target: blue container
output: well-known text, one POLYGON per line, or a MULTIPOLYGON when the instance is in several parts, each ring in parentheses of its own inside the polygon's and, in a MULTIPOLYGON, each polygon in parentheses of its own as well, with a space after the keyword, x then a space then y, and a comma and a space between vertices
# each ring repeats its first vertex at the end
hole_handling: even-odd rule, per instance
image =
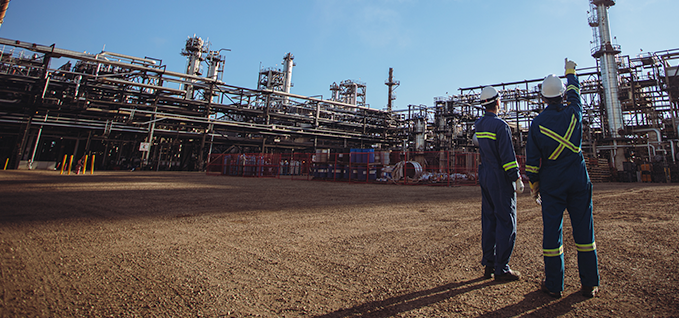
POLYGON ((349 170, 351 170, 351 179, 355 180, 359 178, 358 173, 358 171, 356 167, 353 167, 349 170))
POLYGON ((337 166, 335 169, 335 170, 337 173, 337 179, 346 179, 346 178, 345 174, 347 170, 346 166, 342 165, 337 165, 337 166))
POLYGON ((318 170, 319 168, 319 178, 327 178, 328 172, 328 165, 319 165, 318 170))
POLYGON ((370 148, 371 149, 364 149, 364 160, 365 158, 364 162, 367 163, 373 163, 375 162, 375 158, 374 149, 370 148))
POLYGON ((361 163, 362 161, 361 152, 362 154, 362 149, 356 148, 351 148, 350 151, 350 162, 353 163, 361 163))
POLYGON ((350 162, 353 163, 373 163, 375 162, 375 158, 374 149, 370 148, 365 149, 355 148, 351 148, 350 151, 350 162))
POLYGON ((377 178, 377 169, 373 168, 369 169, 369 174, 370 175, 366 176, 366 172, 367 170, 365 166, 359 166, 354 169, 354 171, 353 178, 357 180, 358 181, 375 181, 377 178))
POLYGON ((357 177, 356 177, 358 181, 366 181, 366 167, 358 167, 357 172, 357 177))
POLYGON ((333 164, 329 164, 328 166, 327 177, 329 179, 334 179, 336 176, 335 166, 333 164))
POLYGON ((370 179, 368 180, 375 181, 377 178, 377 170, 375 169, 371 169, 368 177, 370 179))

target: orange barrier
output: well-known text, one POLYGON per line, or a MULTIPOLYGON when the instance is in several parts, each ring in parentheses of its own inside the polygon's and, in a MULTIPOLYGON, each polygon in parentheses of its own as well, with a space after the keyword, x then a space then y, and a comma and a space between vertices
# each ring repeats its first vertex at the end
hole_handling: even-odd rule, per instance
POLYGON ((70 175, 71 174, 72 166, 74 155, 71 155, 70 157, 68 169, 68 175, 70 175))
POLYGON ((64 170, 66 163, 66 161, 68 157, 68 155, 64 155, 64 158, 61 165, 60 174, 63 175, 64 170))

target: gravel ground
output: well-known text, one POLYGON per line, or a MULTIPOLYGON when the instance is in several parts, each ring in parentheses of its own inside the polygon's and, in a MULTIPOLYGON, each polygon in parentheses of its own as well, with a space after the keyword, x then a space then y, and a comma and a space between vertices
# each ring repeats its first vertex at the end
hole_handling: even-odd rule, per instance
POLYGON ((187 172, 97 172, 93 175, 59 175, 57 171, 0 171, 0 316, 5 317, 139 317, 512 317, 553 316, 576 317, 679 317, 679 265, 679 184, 604 183, 594 185, 595 224, 602 282, 601 294, 592 300, 580 296, 576 256, 569 221, 565 219, 566 290, 562 299, 552 299, 538 290, 544 273, 541 248, 542 225, 540 211, 527 194, 519 195, 517 244, 510 265, 524 274, 521 281, 501 284, 482 279, 481 253, 480 191, 478 187, 431 187, 359 184, 209 176, 187 172))

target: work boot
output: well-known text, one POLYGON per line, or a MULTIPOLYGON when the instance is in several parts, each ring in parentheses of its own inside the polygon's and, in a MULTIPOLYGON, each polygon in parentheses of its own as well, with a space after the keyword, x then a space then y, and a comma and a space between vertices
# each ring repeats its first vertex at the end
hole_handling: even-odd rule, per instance
POLYGON ((499 275, 495 273, 495 280, 498 281, 514 281, 519 280, 521 276, 520 272, 516 271, 510 270, 507 272, 499 275))
POLYGON ((546 286, 545 281, 543 281, 542 284, 541 290, 547 294, 548 295, 554 298, 560 298, 562 297, 562 293, 561 291, 555 292, 550 291, 546 286))
POLYGON ((581 293, 582 291, 582 295, 588 298, 592 298, 595 297, 599 290, 598 286, 582 286, 581 293))
POLYGON ((494 266, 485 266, 484 276, 484 279, 489 279, 493 278, 494 270, 494 266))

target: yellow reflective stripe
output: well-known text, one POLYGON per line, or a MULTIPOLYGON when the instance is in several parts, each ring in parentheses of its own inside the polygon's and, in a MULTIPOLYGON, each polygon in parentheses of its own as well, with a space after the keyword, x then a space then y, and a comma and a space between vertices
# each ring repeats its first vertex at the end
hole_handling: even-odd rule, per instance
POLYGON ((567 147, 574 152, 579 152, 579 149, 577 148, 568 140, 554 132, 543 126, 540 127, 541 132, 551 138, 560 143, 559 147, 555 151, 548 159, 555 160, 563 149, 563 147, 567 147), (555 156, 556 153, 556 158, 555 156))
POLYGON ((563 245, 558 248, 554 249, 543 249, 543 256, 548 257, 555 257, 559 256, 563 254, 563 245))
POLYGON ((573 85, 569 85, 568 87, 567 85, 567 91, 570 90, 574 90, 579 94, 580 94, 580 90, 577 86, 573 85))
POLYGON ((562 136, 555 132, 543 126, 539 126, 541 133, 553 139, 559 143, 559 146, 555 150, 547 159, 556 160, 562 152, 564 148, 568 148, 575 153, 579 153, 581 151, 580 148, 574 146, 569 140, 572 136, 577 122, 575 115, 572 115, 571 121, 568 128, 566 135, 562 136))
POLYGON ((575 244, 578 252, 590 252, 596 250, 596 244, 594 241, 593 243, 587 244, 575 244))
MULTIPOLYGON (((564 138, 568 140, 570 139, 573 133, 574 127, 575 129, 576 120, 574 115, 572 115, 572 118, 564 138)), ((556 160, 558 157, 562 152, 565 147, 564 144, 560 144, 557 148, 550 156, 548 159, 552 160, 556 160)))
POLYGON ((565 148, 563 144, 560 144, 554 152, 547 158, 550 160, 556 160, 558 157, 562 152, 564 148, 565 148))
POLYGON ((572 74, 576 74, 576 73, 575 69, 568 69, 565 71, 565 75, 572 74))
POLYGON ((565 138, 561 136, 547 128, 543 126, 539 126, 542 133, 562 144, 569 147, 571 150, 576 149, 574 145, 568 140, 564 139, 565 138))
POLYGON ((526 170, 527 172, 536 173, 536 175, 539 171, 539 167, 534 166, 526 165, 526 170))
POLYGON ((477 138, 485 138, 489 139, 496 140, 496 134, 491 132, 476 132, 477 138))
POLYGON ((513 168, 518 168, 518 164, 517 161, 513 161, 508 163, 507 163, 503 165, 504 170, 507 171, 513 168))

